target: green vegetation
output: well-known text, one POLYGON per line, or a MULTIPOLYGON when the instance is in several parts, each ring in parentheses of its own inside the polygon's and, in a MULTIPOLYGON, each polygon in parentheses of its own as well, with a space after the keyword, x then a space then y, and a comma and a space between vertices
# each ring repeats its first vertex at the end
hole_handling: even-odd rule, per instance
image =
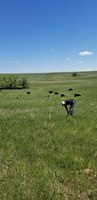
MULTIPOLYGON (((23 90, 1 90, 0 95, 0 200, 76 200, 97 200, 97 72, 84 72, 79 74, 82 76, 72 77, 72 73, 62 73, 40 74, 18 74, 19 79, 26 78, 30 84, 30 95, 27 94, 27 89, 23 90), (60 93, 64 93, 65 95, 65 99, 69 98, 74 98, 74 93, 80 93, 82 97, 75 97, 76 105, 74 111, 74 116, 67 116, 65 109, 61 106, 61 102, 64 98, 57 95, 52 94, 48 96, 48 90, 56 91, 60 93), (73 91, 69 91, 69 87, 73 87, 73 91)), ((0 75, 1 79, 4 75, 0 75)))
POLYGON ((26 78, 23 77, 22 79, 19 79, 19 77, 14 75, 9 75, 5 76, 1 76, 0 79, 0 89, 24 89, 29 87, 29 83, 28 83, 26 78))
POLYGON ((79 75, 78 72, 73 72, 72 75, 74 77, 79 75))

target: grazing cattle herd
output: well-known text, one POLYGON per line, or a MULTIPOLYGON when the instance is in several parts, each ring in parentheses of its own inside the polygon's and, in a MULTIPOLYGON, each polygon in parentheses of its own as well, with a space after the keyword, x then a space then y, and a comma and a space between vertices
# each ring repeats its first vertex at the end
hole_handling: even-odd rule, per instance
MULTIPOLYGON (((60 92, 55 92, 51 90, 50 89, 49 94, 60 95, 60 98, 61 97, 65 97, 65 94, 61 93, 61 94, 58 93, 60 92)), ((75 92, 74 97, 78 97, 82 95, 78 93, 76 93, 75 92)), ((73 88, 69 88, 69 91, 73 91, 73 88)), ((49 95, 48 96, 49 98, 49 95)))
MULTIPOLYGON (((66 95, 62 93, 60 93, 56 91, 55 92, 51 90, 49 90, 49 95, 48 96, 49 98, 50 94, 57 95, 59 95, 61 97, 65 97, 66 95)), ((74 93, 74 97, 80 97, 81 95, 82 94, 76 93, 74 93)), ((27 91, 26 94, 29 95, 32 93, 29 91, 27 91)), ((69 91, 72 91, 73 89, 74 88, 69 88, 69 91)), ((15 97, 18 99, 20 97, 15 97)))

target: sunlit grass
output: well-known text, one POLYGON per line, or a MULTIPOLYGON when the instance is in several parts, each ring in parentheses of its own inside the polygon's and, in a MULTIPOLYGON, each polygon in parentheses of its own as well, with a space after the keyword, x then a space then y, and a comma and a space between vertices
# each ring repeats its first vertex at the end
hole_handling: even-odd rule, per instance
POLYGON ((4 90, 0 92, 0 199, 6 200, 7 199, 15 199, 32 200, 43 199, 47 200, 60 199, 60 200, 67 199, 77 200, 78 199, 85 200, 91 199, 96 200, 97 196, 97 121, 97 108, 96 104, 97 98, 97 81, 92 74, 87 73, 73 79, 70 74, 65 75, 61 74, 41 75, 37 75, 36 80, 32 75, 27 76, 32 84, 29 90, 30 90, 31 94, 27 95, 27 90, 4 90), (74 111, 74 116, 67 116, 65 109, 61 106, 61 102, 64 98, 53 94, 48 96, 48 91, 50 90, 57 91, 65 94, 65 98, 74 98, 74 93, 80 93, 82 97, 76 97, 76 105, 74 111), (68 87, 72 87, 74 90, 70 92, 68 87), (53 79, 52 83, 47 81, 53 79), (39 82, 37 81, 39 76, 39 82), (34 84, 32 83, 34 78, 34 84), (57 79, 58 83, 55 83, 57 79))

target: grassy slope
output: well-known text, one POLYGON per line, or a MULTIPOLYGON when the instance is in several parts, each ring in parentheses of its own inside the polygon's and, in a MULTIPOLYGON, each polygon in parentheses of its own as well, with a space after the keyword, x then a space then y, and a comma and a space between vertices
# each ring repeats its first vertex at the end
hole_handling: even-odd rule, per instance
POLYGON ((97 121, 97 73, 91 73, 82 73, 77 77, 72 77, 71 73, 43 74, 29 74, 25 75, 31 84, 29 91, 31 91, 30 95, 25 94, 27 90, 4 90, 0 92, 0 199, 4 200, 8 199, 35 200, 39 199, 48 200, 66 199, 75 200, 82 199, 80 200, 97 199, 97 121), (74 93, 80 93, 82 97, 76 97, 76 104, 73 117, 67 117, 65 109, 61 105, 61 101, 65 99, 59 96, 53 95, 48 96, 48 91, 50 90, 57 91, 66 95, 66 98, 73 98, 74 93), (75 88, 73 91, 68 91, 69 87, 75 88))

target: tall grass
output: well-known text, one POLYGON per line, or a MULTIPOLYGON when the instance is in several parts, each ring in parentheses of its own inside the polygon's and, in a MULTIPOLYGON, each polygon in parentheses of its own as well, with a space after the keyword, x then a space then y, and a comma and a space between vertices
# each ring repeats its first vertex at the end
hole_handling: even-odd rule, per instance
POLYGON ((81 199, 79 200, 97 199, 97 121, 97 73, 91 73, 81 73, 81 75, 77 77, 72 77, 71 73, 43 74, 34 74, 36 75, 26 74, 27 78, 30 82, 31 86, 29 90, 32 94, 27 95, 27 90, 2 90, 0 93, 0 199, 5 200, 43 200, 76 200, 81 199), (67 116, 65 109, 61 106, 61 102, 64 98, 59 95, 48 95, 49 90, 57 91, 65 94, 65 99, 69 98, 74 98, 74 93, 80 93, 82 97, 75 97, 76 105, 74 111, 74 116, 67 116), (69 91, 69 87, 73 87, 73 91, 69 91))

